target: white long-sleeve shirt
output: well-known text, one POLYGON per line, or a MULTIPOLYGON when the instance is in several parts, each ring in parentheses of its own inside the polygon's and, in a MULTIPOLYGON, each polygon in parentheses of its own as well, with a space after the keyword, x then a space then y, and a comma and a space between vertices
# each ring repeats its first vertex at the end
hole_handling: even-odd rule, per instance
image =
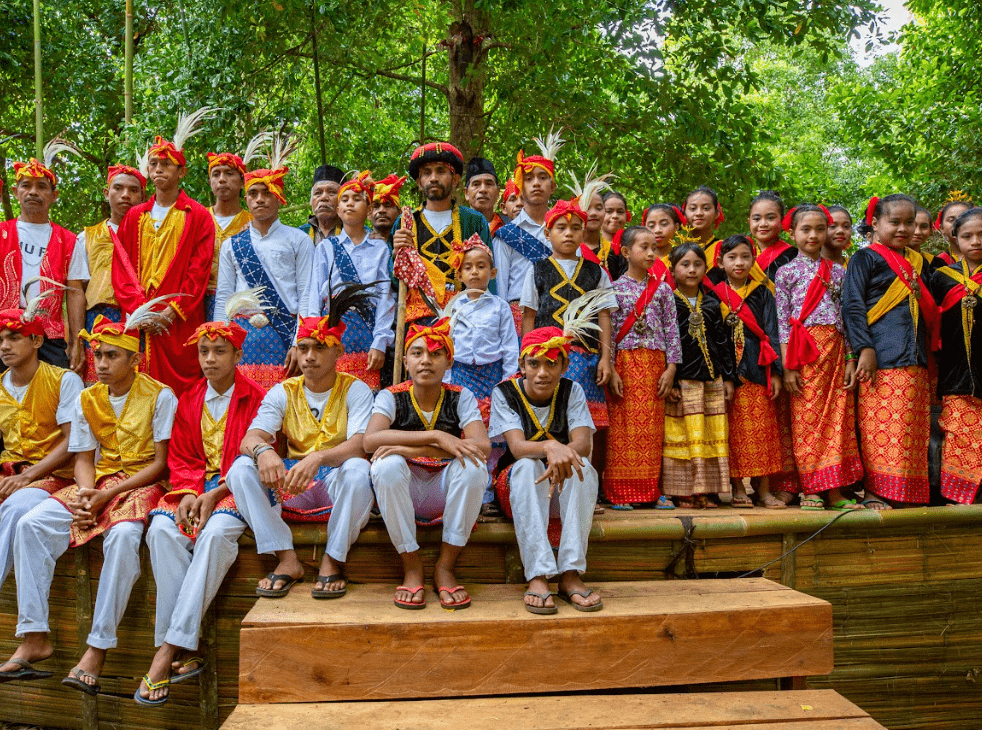
MULTIPOLYGON (((513 248, 495 236, 492 245, 497 274, 496 278, 498 295, 508 302, 516 301, 520 299, 527 272, 532 269, 532 262, 513 248)), ((523 209, 511 222, 544 243, 547 248, 551 250, 551 246, 545 234, 545 224, 536 224, 523 209)))

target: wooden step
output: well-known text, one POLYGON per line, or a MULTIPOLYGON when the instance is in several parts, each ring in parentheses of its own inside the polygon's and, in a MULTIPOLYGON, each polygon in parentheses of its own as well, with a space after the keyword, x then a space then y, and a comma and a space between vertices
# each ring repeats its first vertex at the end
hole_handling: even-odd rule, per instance
POLYGON ((731 728, 746 730, 884 730, 868 714, 832 690, 776 692, 721 692, 717 693, 535 697, 345 703, 320 703, 285 705, 238 705, 221 730, 289 730, 306 727, 321 730, 506 730, 525 728, 537 730, 674 729, 701 730, 731 728))
POLYGON ((831 604, 764 579, 596 583, 606 607, 598 613, 580 613, 561 601, 557 616, 536 616, 523 610, 522 585, 470 585, 473 607, 457 612, 442 610, 430 589, 426 610, 402 611, 392 604, 394 586, 352 585, 344 599, 320 602, 309 598, 310 583, 300 584, 283 600, 260 600, 243 621, 240 642, 239 702, 248 704, 502 695, 679 685, 828 674, 833 668, 831 604))

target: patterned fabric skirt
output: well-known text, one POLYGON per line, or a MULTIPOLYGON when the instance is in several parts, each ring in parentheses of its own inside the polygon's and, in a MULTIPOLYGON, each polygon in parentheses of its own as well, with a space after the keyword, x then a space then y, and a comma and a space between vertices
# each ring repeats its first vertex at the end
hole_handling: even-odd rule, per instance
MULTIPOLYGON (((281 502, 282 506, 282 516, 285 521, 292 522, 328 522, 333 506, 327 491, 326 481, 333 467, 322 466, 305 491, 298 495, 294 495, 280 490, 269 490, 271 503, 281 502)), ((300 460, 285 458, 283 462, 287 472, 300 460)))
POLYGON ((254 380, 266 390, 283 381, 287 375, 283 364, 288 353, 283 341, 271 325, 260 328, 255 327, 246 320, 241 320, 240 323, 247 332, 247 336, 243 346, 243 357, 238 367, 244 375, 254 380))
MULTIPOLYGON (((215 321, 214 311, 216 300, 216 291, 212 289, 209 289, 204 296, 203 302, 206 321, 215 321)), ((222 319, 224 319, 224 311, 222 314, 222 319)))
POLYGON ((734 399, 729 405, 728 423, 729 427, 729 465, 731 478, 760 477, 782 472, 780 446, 781 435, 779 429, 776 402, 770 399, 766 386, 751 382, 743 382, 736 388, 734 399))
MULTIPOLYGON (((86 318, 86 330, 90 332, 95 320, 98 315, 101 315, 113 322, 122 322, 122 314, 121 309, 117 306, 104 304, 100 304, 87 311, 86 318)), ((94 364, 94 358, 92 350, 86 346, 85 350, 86 364, 84 376, 84 382, 86 386, 94 384, 97 380, 94 364)))
POLYGON ((503 376, 502 360, 484 365, 471 365, 457 361, 453 362, 450 372, 450 384, 465 387, 475 395, 486 427, 488 426, 492 391, 496 385, 502 381, 503 376))
POLYGON ((523 313, 518 301, 513 301, 509 303, 515 325, 517 334, 520 342, 522 337, 522 325, 523 313))
POLYGON ((770 480, 770 488, 773 493, 778 491, 796 494, 802 492, 802 487, 795 460, 794 437, 791 422, 791 414, 790 395, 787 391, 782 390, 776 402, 778 427, 780 440, 781 471, 777 474, 772 476, 770 480))
MULTIPOLYGON (((74 522, 70 530, 71 538, 70 547, 77 547, 102 534, 114 525, 124 522, 141 522, 145 524, 149 513, 157 504, 166 491, 168 486, 166 481, 161 481, 142 487, 117 495, 102 509, 95 524, 89 528, 81 529, 74 522)), ((70 511, 70 504, 78 499, 78 486, 73 484, 51 495, 70 511)), ((101 477, 96 483, 96 489, 109 489, 126 480, 128 476, 122 472, 101 477)))
POLYGON ((925 367, 910 366, 903 368, 877 370, 874 384, 860 383, 858 411, 862 458, 866 473, 865 487, 879 497, 906 503, 927 503, 930 499, 928 472, 928 451, 930 428, 930 408, 929 377, 925 367))
POLYGON ((580 384, 583 390, 595 428, 600 429, 607 428, 609 424, 609 419, 604 389, 596 383, 597 371, 600 355, 596 353, 590 353, 578 347, 573 347, 570 353, 569 366, 565 376, 580 384))
POLYGON ((608 405, 610 425, 607 439, 606 462, 603 478, 603 492, 613 504, 624 504, 654 502, 662 495, 659 488, 665 423, 665 401, 657 396, 658 381, 666 368, 664 351, 640 348, 618 351, 616 357, 616 369, 623 381, 624 395, 622 399, 611 399, 608 405))
POLYGON ((341 320, 347 325, 341 341, 345 352, 338 358, 336 367, 338 371, 352 375, 360 379, 376 392, 380 389, 380 370, 369 370, 367 366, 368 354, 373 341, 373 330, 360 314, 350 311, 344 314, 341 320))
MULTIPOLYGON (((41 489, 51 494, 55 493, 71 485, 73 480, 69 479, 50 475, 25 485, 25 488, 32 488, 41 489)), ((0 478, 8 477, 18 475, 33 464, 26 461, 24 462, 6 462, 0 463, 0 478)), ((2 503, 6 497, 0 495, 0 503, 2 503)))
POLYGON ((809 328, 819 350, 819 356, 814 362, 801 367, 802 393, 790 396, 790 404, 796 461, 804 494, 813 494, 853 484, 862 479, 863 471, 855 431, 854 392, 842 389, 845 373, 845 343, 843 337, 833 325, 823 325, 809 328))
POLYGON ((728 429, 724 391, 721 378, 710 382, 680 380, 681 400, 676 403, 667 402, 665 406, 665 428, 661 488, 664 493, 671 496, 690 496, 694 494, 729 493, 728 429))
MULTIPOLYGON (((510 503, 510 474, 513 463, 499 473, 494 479, 495 488, 502 510, 509 519, 513 519, 513 514, 510 503)), ((550 512, 547 529, 547 533, 550 544, 554 549, 558 549, 560 543, 562 531, 562 523, 559 514, 557 501, 553 500, 550 506, 550 512)))
POLYGON ((982 399, 966 395, 949 395, 943 397, 943 408, 940 424, 945 434, 941 472, 941 493, 947 498, 963 504, 971 504, 975 499, 982 481, 982 399))
MULTIPOLYGON (((158 515, 163 515, 176 522, 177 509, 181 502, 188 492, 175 493, 170 491, 160 499, 157 505, 149 514, 150 519, 158 515)), ((244 522, 246 521, 236 507, 233 495, 229 493, 217 503, 212 514, 217 514, 221 513, 230 515, 244 522)), ((217 475, 205 481, 204 488, 204 493, 211 492, 219 486, 220 476, 217 475)), ((186 535, 192 539, 196 539, 198 529, 196 528, 193 534, 186 535)), ((182 532, 187 533, 183 525, 178 525, 182 532)))

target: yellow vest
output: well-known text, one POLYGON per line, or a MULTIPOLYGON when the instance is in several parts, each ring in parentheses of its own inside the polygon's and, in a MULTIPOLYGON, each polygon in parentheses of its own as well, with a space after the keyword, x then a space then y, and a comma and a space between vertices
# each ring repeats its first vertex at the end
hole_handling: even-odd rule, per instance
POLYGON ((216 291, 220 251, 223 243, 246 228, 254 218, 247 210, 242 209, 236 214, 227 227, 223 229, 215 218, 214 207, 208 209, 215 223, 215 245, 211 273, 208 286, 208 291, 212 292, 216 291))
POLYGON ((152 217, 149 211, 143 213, 140 222, 140 282, 145 291, 158 288, 166 274, 176 254, 178 245, 183 234, 186 215, 185 211, 171 207, 159 229, 155 229, 152 217))
POLYGON ((222 464, 225 430, 228 411, 216 422, 206 404, 202 410, 202 440, 206 458, 205 475, 206 481, 220 474, 222 464))
POLYGON ((99 461, 96 465, 96 479, 122 471, 130 476, 154 463, 155 452, 152 423, 158 395, 166 386, 144 374, 138 372, 118 419, 110 403, 108 386, 98 383, 82 391, 81 402, 83 413, 100 447, 99 461))
POLYGON ((319 422, 314 417, 304 394, 304 376, 295 377, 282 382, 287 395, 287 406, 282 428, 288 447, 288 458, 300 459, 314 452, 332 448, 347 440, 347 420, 346 397, 348 390, 357 379, 349 374, 337 372, 336 380, 319 422))
MULTIPOLYGON (((37 463, 51 452, 63 436, 56 417, 60 396, 61 379, 68 371, 42 362, 27 388, 23 403, 19 404, 0 382, 0 429, 3 439, 4 450, 0 457, 1 462, 26 462, 37 463)), ((54 472, 54 476, 72 478, 73 468, 70 460, 67 465, 54 472)))
POLYGON ((103 221, 98 224, 84 229, 85 240, 90 270, 90 280, 86 289, 86 308, 91 309, 99 305, 106 305, 117 306, 111 279, 113 250, 113 245, 107 221, 103 221))

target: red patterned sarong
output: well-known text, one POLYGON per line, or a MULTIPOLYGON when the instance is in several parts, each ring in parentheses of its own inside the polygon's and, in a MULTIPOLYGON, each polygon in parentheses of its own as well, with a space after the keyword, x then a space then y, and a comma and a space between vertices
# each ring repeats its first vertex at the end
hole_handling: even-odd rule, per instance
POLYGON ((877 370, 874 385, 860 383, 858 411, 862 457, 866 473, 865 487, 880 497, 904 503, 925 503, 929 502, 928 461, 928 449, 930 426, 930 411, 929 377, 926 368, 914 366, 904 368, 877 370))
POLYGON ((377 392, 380 388, 380 378, 381 370, 370 370, 367 368, 368 352, 346 352, 338 358, 336 366, 337 371, 349 374, 361 380, 371 388, 373 392, 377 392))
POLYGON ((801 395, 790 394, 791 421, 794 437, 794 451, 804 494, 814 494, 855 483, 862 477, 863 469, 855 433, 854 392, 842 389, 845 373, 845 341, 833 325, 820 325, 808 328, 819 350, 818 358, 812 363, 803 365, 799 370, 803 384, 801 395))
MULTIPOLYGON (((35 488, 44 490, 50 494, 54 494, 72 483, 72 480, 51 475, 27 484, 24 488, 35 488)), ((23 461, 25 462, 6 462, 0 463, 0 478, 8 477, 18 475, 33 464, 31 462, 23 461)), ((0 502, 4 501, 5 497, 0 496, 0 502)))
MULTIPOLYGON (((77 547, 102 534, 116 524, 123 522, 146 522, 149 512, 156 507, 160 499, 166 492, 166 482, 162 481, 120 494, 113 498, 100 513, 96 524, 83 530, 73 523, 71 527, 71 547, 77 547)), ((78 486, 74 483, 51 496, 71 511, 69 503, 77 501, 78 486)), ((101 478, 96 485, 98 489, 107 489, 118 484, 128 478, 126 474, 120 472, 101 478)))
POLYGON ((945 436, 942 456, 941 479, 941 492, 946 498, 964 504, 972 504, 977 494, 982 477, 982 399, 967 395, 948 395, 943 397, 943 407, 940 424, 945 436))
POLYGON ((795 460, 794 439, 791 422, 790 394, 782 390, 776 402, 778 425, 780 440, 781 470, 779 474, 771 477, 770 488, 772 492, 784 492, 795 494, 802 492, 802 487, 795 460))
MULTIPOLYGON (((503 511, 509 519, 513 519, 513 514, 510 503, 510 477, 513 463, 499 473, 494 480, 494 487, 503 511)), ((547 534, 552 548, 558 548, 560 543, 562 531, 562 523, 557 514, 553 514, 554 510, 551 509, 547 529, 547 534)))
POLYGON ((522 325, 523 313, 518 301, 509 302, 510 309, 511 309, 519 341, 521 341, 522 335, 522 325))
POLYGON ((736 389, 734 398, 729 407, 729 465, 731 478, 759 477, 779 473, 782 469, 780 446, 781 437, 778 425, 776 403, 769 398, 767 387, 751 382, 744 382, 736 389))
POLYGON ((616 357, 616 370, 624 382, 624 397, 619 400, 612 397, 608 400, 609 426, 603 484, 603 492, 613 504, 624 504, 654 502, 662 495, 659 487, 663 447, 665 401, 657 396, 658 380, 666 369, 665 352, 649 349, 618 350, 616 357))

